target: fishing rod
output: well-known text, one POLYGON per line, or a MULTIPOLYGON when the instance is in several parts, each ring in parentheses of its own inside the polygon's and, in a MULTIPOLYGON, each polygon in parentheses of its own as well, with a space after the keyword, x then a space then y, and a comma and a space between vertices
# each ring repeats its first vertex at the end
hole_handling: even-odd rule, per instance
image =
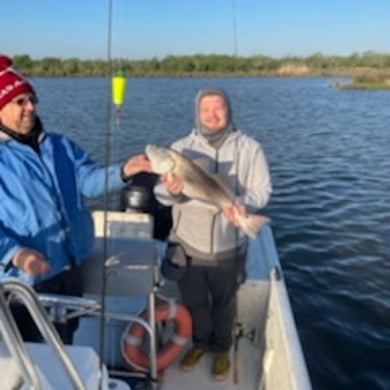
MULTIPOLYGON (((240 365, 239 342, 243 336, 244 332, 243 325, 240 321, 239 317, 238 304, 238 291, 239 287, 238 285, 235 296, 234 311, 233 341, 233 384, 238 385, 239 383, 240 373, 239 369, 240 365)), ((235 0, 231 0, 232 10, 233 36, 233 45, 234 65, 234 69, 236 69, 236 64, 238 53, 237 32, 237 28, 236 5, 235 0)), ((236 249, 236 262, 238 259, 238 253, 237 249, 238 241, 238 232, 237 229, 235 233, 236 249)), ((236 188, 236 193, 238 193, 238 188, 236 188)))
MULTIPOLYGON (((114 0, 108 0, 108 20, 107 43, 107 79, 108 83, 107 90, 107 118, 105 138, 105 156, 104 158, 105 166, 108 167, 111 161, 111 154, 112 134, 116 131, 112 131, 112 124, 113 104, 115 108, 115 123, 114 130, 119 130, 121 110, 124 100, 126 91, 126 79, 121 69, 117 69, 113 75, 112 46, 113 10, 114 0)), ((103 250, 102 273, 100 301, 101 301, 100 326, 99 349, 100 369, 102 373, 104 369, 105 329, 106 295, 107 284, 106 282, 105 263, 104 259, 108 257, 108 219, 109 199, 108 182, 109 178, 108 171, 106 171, 104 187, 104 198, 103 202, 104 206, 103 229, 104 234, 103 239, 103 250)), ((101 390, 104 385, 102 375, 99 380, 99 389, 101 390)))
POLYGON ((234 57, 237 58, 238 53, 237 34, 237 28, 236 9, 236 5, 235 0, 232 0, 232 5, 233 23, 233 41, 234 53, 234 57))
MULTIPOLYGON (((103 372, 104 368, 104 342, 105 318, 106 304, 105 300, 106 290, 105 259, 108 253, 107 246, 107 232, 108 228, 107 223, 108 195, 108 174, 106 170, 104 188, 104 200, 103 202, 104 206, 103 229, 104 234, 103 237, 103 247, 102 252, 103 260, 101 263, 102 270, 101 291, 100 302, 101 306, 100 319, 99 317, 100 325, 99 350, 99 360, 100 372, 103 372)), ((110 77, 111 73, 111 52, 112 16, 113 0, 108 0, 108 26, 107 49, 107 77, 110 77)), ((110 159, 110 146, 111 118, 111 100, 108 93, 107 102, 107 124, 105 136, 105 166, 108 166, 110 159)), ((98 389, 103 390, 103 376, 100 375, 98 389)))

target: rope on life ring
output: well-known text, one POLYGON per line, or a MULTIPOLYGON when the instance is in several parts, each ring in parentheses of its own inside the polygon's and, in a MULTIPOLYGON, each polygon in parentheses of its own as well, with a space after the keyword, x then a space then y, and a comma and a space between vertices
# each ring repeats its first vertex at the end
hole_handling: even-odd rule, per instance
MULTIPOLYGON (((157 354, 157 371, 164 369, 177 358, 184 348, 191 336, 192 332, 192 319, 188 310, 183 304, 172 301, 157 304, 155 310, 155 320, 156 324, 172 319, 175 323, 175 331, 169 342, 160 349, 157 354)), ((122 335, 121 348, 122 354, 127 363, 137 370, 147 371, 150 367, 150 359, 141 348, 143 340, 148 334, 144 326, 135 322, 131 322, 127 327, 122 335)), ((147 320, 148 314, 146 309, 140 314, 140 318, 147 320)))

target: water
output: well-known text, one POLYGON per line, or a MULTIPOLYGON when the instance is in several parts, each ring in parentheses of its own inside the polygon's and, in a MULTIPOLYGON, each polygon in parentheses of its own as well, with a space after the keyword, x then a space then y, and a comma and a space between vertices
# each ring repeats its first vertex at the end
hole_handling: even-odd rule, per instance
POLYGON ((40 113, 47 129, 66 133, 78 142, 100 162, 121 160, 131 154, 142 151, 147 141, 166 145, 189 130, 193 122, 193 103, 196 92, 201 87, 216 86, 225 88, 231 94, 236 124, 261 141, 268 157, 273 178, 274 192, 266 212, 270 215, 299 333, 314 389, 390 389, 390 383, 390 247, 390 91, 340 91, 329 87, 332 79, 325 78, 291 79, 266 78, 230 79, 217 78, 199 79, 140 78, 128 80, 128 90, 119 126, 115 125, 108 99, 109 83, 103 79, 33 79, 40 98, 40 113))

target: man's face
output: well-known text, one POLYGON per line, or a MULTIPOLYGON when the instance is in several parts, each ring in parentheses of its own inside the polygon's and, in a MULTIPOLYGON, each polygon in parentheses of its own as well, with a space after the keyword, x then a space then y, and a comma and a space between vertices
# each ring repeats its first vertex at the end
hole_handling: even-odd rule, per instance
POLYGON ((225 101, 221 96, 217 95, 207 95, 202 97, 199 103, 199 120, 201 124, 212 130, 216 132, 220 131, 227 126, 227 122, 228 112, 228 108, 225 101))
POLYGON ((33 128, 35 123, 36 113, 36 109, 37 99, 33 94, 29 93, 25 93, 18 95, 14 98, 0 110, 0 123, 14 131, 21 134, 28 134, 33 128))

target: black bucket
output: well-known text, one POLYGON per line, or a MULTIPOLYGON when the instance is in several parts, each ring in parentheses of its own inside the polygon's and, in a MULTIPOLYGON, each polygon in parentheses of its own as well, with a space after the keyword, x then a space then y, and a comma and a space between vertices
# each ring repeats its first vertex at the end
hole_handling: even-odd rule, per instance
POLYGON ((152 213, 156 206, 155 204, 156 200, 152 198, 152 194, 151 189, 145 186, 137 185, 130 185, 122 191, 122 209, 128 211, 147 213, 152 213))
POLYGON ((168 236, 172 225, 171 208, 160 204, 155 197, 153 191, 154 185, 157 183, 158 175, 146 173, 141 173, 134 176, 126 187, 122 190, 121 197, 121 210, 132 212, 147 213, 152 215, 154 219, 154 231, 153 235, 155 239, 165 240, 168 236))

